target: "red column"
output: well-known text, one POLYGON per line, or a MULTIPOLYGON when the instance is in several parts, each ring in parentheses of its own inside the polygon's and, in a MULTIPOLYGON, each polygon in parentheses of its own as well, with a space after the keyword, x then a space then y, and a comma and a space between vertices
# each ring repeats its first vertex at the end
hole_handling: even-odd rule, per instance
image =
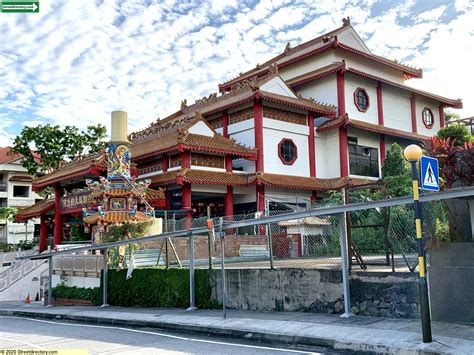
POLYGON ((440 127, 442 128, 445 127, 445 117, 444 106, 440 105, 439 108, 440 127))
MULTIPOLYGON (((339 129, 339 142, 340 164, 340 171, 341 177, 348 176, 348 156, 347 135, 347 131, 346 127, 341 126, 339 129)), ((346 114, 345 99, 345 88, 344 71, 342 70, 337 73, 337 88, 338 110, 338 115, 341 116, 346 114)))
POLYGON ((60 213, 60 197, 61 197, 63 193, 62 189, 58 186, 56 186, 55 189, 55 205, 54 226, 54 244, 55 246, 61 244, 62 240, 63 225, 62 224, 62 217, 60 213))
POLYGON ((169 156, 167 154, 163 154, 162 159, 162 168, 163 172, 167 172, 167 171, 169 168, 169 156))
POLYGON ((223 114, 223 136, 227 138, 229 137, 228 131, 229 121, 229 115, 227 111, 224 111, 223 114))
POLYGON ((411 111, 412 133, 417 133, 416 111, 416 97, 414 93, 412 93, 412 95, 410 99, 411 111))
POLYGON ((256 172, 264 172, 264 157, 263 134, 263 106, 261 100, 255 99, 253 108, 254 114, 254 126, 255 146, 258 152, 256 163, 256 172))
POLYGON ((309 112, 307 117, 309 129, 308 141, 309 157, 309 161, 310 177, 316 177, 316 172, 315 151, 315 135, 314 116, 313 114, 309 112))
POLYGON ((191 153, 189 150, 185 150, 185 151, 181 153, 181 167, 184 168, 191 168, 191 153))
POLYGON ((382 83, 380 82, 378 82, 377 91, 377 98, 378 118, 378 124, 381 126, 385 125, 384 124, 383 109, 382 92, 382 83))
MULTIPOLYGON (((225 195, 224 201, 225 209, 225 216, 231 216, 234 214, 233 209, 233 186, 229 185, 227 185, 227 191, 225 195)), ((226 172, 231 173, 232 171, 232 156, 228 155, 226 155, 225 160, 225 164, 226 172)))
POLYGON ((257 211, 261 212, 264 211, 265 211, 265 192, 264 185, 260 184, 258 185, 256 185, 256 191, 257 207, 257 211))
POLYGON ((386 151, 385 136, 386 135, 382 134, 380 136, 380 154, 381 164, 382 166, 384 162, 386 157, 386 151))
POLYGON ((312 206, 316 205, 317 197, 317 191, 315 190, 312 191, 311 199, 310 201, 312 206))
POLYGON ((39 251, 40 253, 46 250, 46 240, 48 232, 48 227, 46 223, 46 219, 45 215, 41 215, 40 220, 40 234, 39 247, 39 251))
POLYGON ((233 216, 234 213, 233 208, 233 203, 234 205, 233 198, 233 186, 228 185, 227 187, 227 191, 225 195, 224 201, 225 207, 225 216, 233 216))
MULTIPOLYGON (((378 124, 381 126, 385 125, 384 124, 383 110, 382 89, 382 83, 378 81, 377 92, 377 96, 378 118, 378 124)), ((380 134, 380 157, 381 161, 380 164, 383 165, 385 159, 386 153, 385 140, 385 136, 384 134, 380 134)))
POLYGON ((191 198, 191 184, 189 183, 184 183, 182 186, 182 209, 188 211, 186 215, 184 225, 185 229, 188 229, 192 227, 192 222, 191 217, 192 219, 191 198))

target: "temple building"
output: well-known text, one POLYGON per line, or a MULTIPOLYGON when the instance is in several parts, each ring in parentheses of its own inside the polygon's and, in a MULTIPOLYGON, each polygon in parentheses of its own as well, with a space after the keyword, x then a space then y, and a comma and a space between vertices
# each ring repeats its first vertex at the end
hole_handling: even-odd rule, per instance
POLYGON ((289 206, 308 207, 328 190, 375 182, 383 176, 381 169, 387 150, 393 142, 405 145, 421 142, 445 126, 444 107, 461 108, 462 102, 405 86, 405 80, 422 77, 422 70, 380 57, 372 53, 346 18, 342 27, 295 47, 288 45, 281 54, 218 86, 219 94, 214 93, 189 105, 183 100, 179 111, 152 124, 149 128, 131 135, 132 149, 139 176, 151 179, 153 186, 166 187, 168 208, 192 210, 196 216, 202 214, 205 206, 212 205, 213 214, 229 215, 289 206))
MULTIPOLYGON (((132 161, 131 174, 139 179, 151 180, 151 188, 162 188, 163 199, 157 199, 155 207, 172 211, 181 211, 185 217, 203 216, 209 206, 213 216, 228 216, 286 208, 303 208, 315 204, 327 191, 374 183, 382 177, 382 166, 387 150, 395 142, 403 146, 413 143, 421 143, 445 125, 444 108, 462 108, 462 100, 447 98, 407 86, 405 81, 423 77, 421 70, 373 54, 346 18, 340 28, 294 47, 288 44, 281 54, 230 80, 218 85, 218 91, 190 104, 185 99, 177 112, 152 124, 144 130, 130 134, 132 161)), ((56 171, 33 181, 33 189, 37 191, 47 187, 55 188, 55 198, 36 205, 22 212, 23 217, 40 217, 54 226, 54 242, 59 245, 70 223, 82 223, 81 213, 90 192, 83 191, 85 178, 97 178, 107 174, 107 155, 102 153, 66 164, 56 171)), ((46 233, 46 221, 41 230, 46 233)))

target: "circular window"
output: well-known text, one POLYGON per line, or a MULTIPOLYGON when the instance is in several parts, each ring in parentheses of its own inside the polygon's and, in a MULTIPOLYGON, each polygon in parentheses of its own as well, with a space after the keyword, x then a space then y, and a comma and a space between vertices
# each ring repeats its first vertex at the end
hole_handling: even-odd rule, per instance
POLYGON ((281 160, 284 164, 288 165, 292 165, 297 158, 297 148, 293 140, 284 138, 279 144, 278 147, 278 153, 281 160))
POLYGON ((422 120, 426 128, 432 128, 434 123, 434 116, 432 112, 429 108, 424 108, 422 112, 422 120))
POLYGON ((368 109, 370 104, 369 101, 369 97, 365 89, 361 88, 357 88, 355 92, 354 93, 354 102, 358 110, 362 112, 366 112, 368 109))

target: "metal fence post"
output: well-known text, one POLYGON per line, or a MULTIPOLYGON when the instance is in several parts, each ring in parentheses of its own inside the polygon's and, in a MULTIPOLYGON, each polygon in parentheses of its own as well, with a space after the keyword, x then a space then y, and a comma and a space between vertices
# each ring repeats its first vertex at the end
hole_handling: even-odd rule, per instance
POLYGON ((100 307, 107 307, 109 306, 107 302, 108 302, 108 249, 104 249, 103 264, 103 303, 100 307))
MULTIPOLYGON (((211 241, 212 237, 211 232, 212 231, 208 232, 208 252, 209 264, 209 268, 211 271, 213 267, 212 258, 212 250, 211 241)), ((207 209, 207 216, 208 220, 211 219, 211 213, 210 206, 208 206, 207 209)))
POLYGON ((52 284, 53 266, 53 259, 51 255, 48 259, 48 264, 49 262, 48 269, 49 267, 48 278, 48 303, 47 307, 53 307, 52 300, 52 284))
MULTIPOLYGON (((267 224, 268 236, 269 251, 270 265, 270 269, 272 270, 274 269, 273 250, 273 243, 272 238, 271 223, 267 224)), ((269 215, 269 211, 267 211, 267 215, 269 215)))
POLYGON ((221 216, 220 221, 220 225, 219 230, 221 249, 221 282, 222 294, 223 314, 223 318, 226 319, 226 303, 227 297, 226 290, 225 269, 225 252, 224 254, 225 248, 224 250, 225 245, 224 241, 225 237, 225 233, 223 230, 223 219, 221 216))
POLYGON ((195 288, 194 267, 194 236, 192 232, 193 231, 188 231, 189 243, 189 265, 190 287, 190 307, 186 310, 190 311, 198 309, 195 305, 195 288))
POLYGON ((343 287, 344 299, 344 313, 340 316, 346 318, 350 317, 354 315, 351 311, 350 296, 349 273, 348 267, 347 240, 347 232, 346 217, 346 213, 340 213, 340 244, 341 248, 342 270, 343 287))

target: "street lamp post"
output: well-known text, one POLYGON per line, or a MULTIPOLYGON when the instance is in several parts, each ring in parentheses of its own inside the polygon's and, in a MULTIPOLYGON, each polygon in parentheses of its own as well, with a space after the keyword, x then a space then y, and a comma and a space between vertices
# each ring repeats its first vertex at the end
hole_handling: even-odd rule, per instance
POLYGON ((414 206, 417 244, 418 254, 419 282, 419 288, 423 342, 428 343, 432 342, 432 337, 430 315, 428 292, 426 273, 426 267, 424 247, 422 237, 422 227, 421 204, 419 200, 419 189, 416 163, 422 157, 422 149, 416 145, 410 145, 404 149, 404 157, 410 162, 412 173, 412 182, 414 206))

